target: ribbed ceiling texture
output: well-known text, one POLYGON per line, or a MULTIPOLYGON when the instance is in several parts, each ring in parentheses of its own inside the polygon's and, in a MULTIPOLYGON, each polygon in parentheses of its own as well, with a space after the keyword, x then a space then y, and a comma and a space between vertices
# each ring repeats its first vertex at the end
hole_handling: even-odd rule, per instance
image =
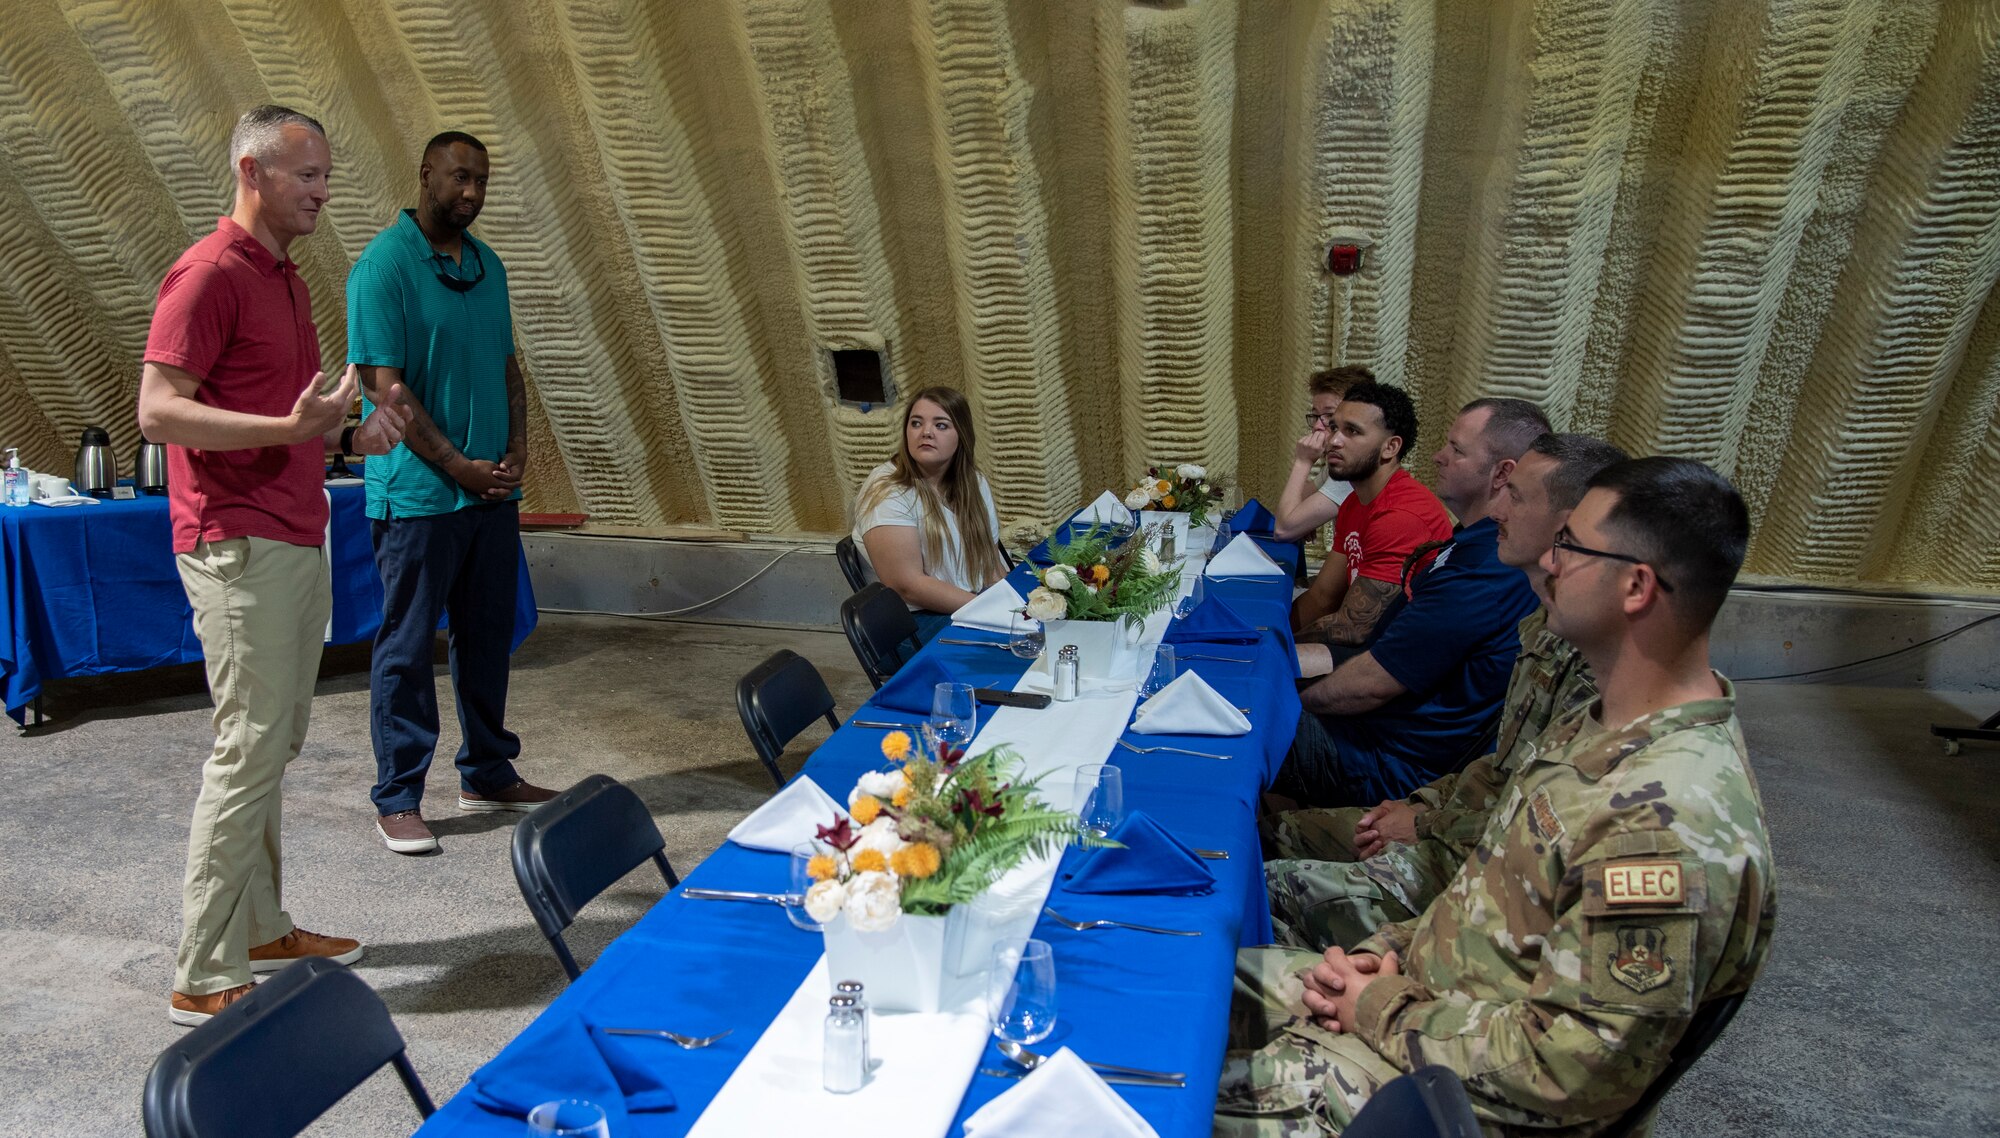
POLYGON ((466 129, 489 143, 496 177, 478 230, 509 262, 519 347, 533 387, 531 506, 625 526, 705 525, 756 533, 837 532, 858 478, 896 444, 894 411, 839 403, 828 349, 882 349, 896 390, 940 382, 968 389, 1003 518, 1044 520, 1157 461, 1199 461, 1274 495, 1297 434, 1306 373, 1331 362, 1363 363, 1415 392, 1424 418, 1421 475, 1454 407, 1482 393, 1539 399, 1562 427, 1713 462, 1739 482, 1759 522, 1750 571, 1797 580, 2000 587, 2000 5, 1979 0, 418 0, 9 0, 0 34, 0 439, 40 470, 66 470, 81 427, 105 425, 129 462, 138 364, 154 291, 168 266, 228 205, 227 131, 246 105, 280 101, 324 119, 337 163, 333 197, 315 235, 297 246, 329 363, 344 358, 344 276, 368 240, 414 198, 418 146, 438 129, 466 129), (1346 233, 1370 245, 1360 274, 1326 275, 1324 245, 1346 233))

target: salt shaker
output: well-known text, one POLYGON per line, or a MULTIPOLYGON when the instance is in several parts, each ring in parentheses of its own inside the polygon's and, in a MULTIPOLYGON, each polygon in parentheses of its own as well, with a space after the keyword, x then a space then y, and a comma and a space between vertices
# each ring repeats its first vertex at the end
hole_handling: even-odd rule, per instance
POLYGON ((1078 648, 1074 645, 1065 645, 1060 650, 1054 669, 1053 680, 1054 700, 1066 702, 1076 700, 1078 693, 1079 659, 1078 648))
POLYGON ((842 994, 829 998, 830 1008, 824 1026, 823 1088, 830 1093, 845 1094, 860 1090, 865 1080, 866 1026, 854 996, 842 994))
POLYGON ((1159 542, 1158 557, 1162 564, 1171 563, 1177 556, 1177 543, 1176 532, 1170 524, 1163 531, 1159 542))
POLYGON ((863 983, 857 980, 843 980, 836 985, 836 993, 853 997, 856 1009, 862 1020, 862 1066, 864 1073, 872 1071, 872 1017, 865 996, 863 983))

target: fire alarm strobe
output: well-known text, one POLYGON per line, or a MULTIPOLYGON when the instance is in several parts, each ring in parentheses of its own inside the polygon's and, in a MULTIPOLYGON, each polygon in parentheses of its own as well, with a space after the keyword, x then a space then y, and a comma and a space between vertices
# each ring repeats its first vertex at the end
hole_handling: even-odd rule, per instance
POLYGON ((1336 276, 1348 276, 1360 271, 1364 266, 1367 252, 1373 241, 1363 234, 1348 232, 1337 232, 1329 238, 1322 262, 1325 271, 1336 276))

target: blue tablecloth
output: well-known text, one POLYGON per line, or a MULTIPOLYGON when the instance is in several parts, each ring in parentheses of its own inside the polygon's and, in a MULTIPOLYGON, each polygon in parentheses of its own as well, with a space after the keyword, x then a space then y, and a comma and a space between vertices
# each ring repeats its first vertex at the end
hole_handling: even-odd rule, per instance
MULTIPOLYGON (((174 558, 167 498, 150 496, 126 501, 104 500, 93 506, 0 508, 0 689, 7 713, 18 722, 47 680, 137 671, 158 666, 201 661, 202 653, 174 558)), ((372 552, 362 486, 331 485, 331 571, 333 599, 331 644, 371 640, 381 621, 382 591, 372 552)), ((524 554, 515 615, 515 648, 534 630, 538 617, 524 554)))
MULTIPOLYGON (((1115 1087, 1162 1135, 1208 1135, 1225 1044, 1236 948, 1271 940, 1255 814, 1256 797, 1275 775, 1292 739, 1300 709, 1287 619, 1298 545, 1259 540, 1287 571, 1283 577, 1208 583, 1249 621, 1273 629, 1256 645, 1217 646, 1215 656, 1257 655, 1253 664, 1198 660, 1187 665, 1234 702, 1250 708, 1253 733, 1238 738, 1134 736, 1138 745, 1163 742, 1234 756, 1230 761, 1114 750, 1108 758, 1126 771, 1126 808, 1143 810, 1190 846, 1227 849, 1230 859, 1205 863, 1216 873, 1215 891, 1199 896, 1066 896, 1058 880, 1049 904, 1092 915, 1203 931, 1194 939, 1114 932, 1076 933, 1043 918, 1033 934, 1054 946, 1061 1015, 1046 1049, 1067 1046, 1101 1061, 1188 1073, 1185 1089, 1115 1087)), ((649 1137, 685 1134, 824 952, 821 935, 797 930, 775 906, 686 900, 676 889, 615 941, 543 1014, 706 1034, 733 1027, 735 1033, 703 1051, 662 1050, 662 1071, 680 1105, 674 1112, 637 1118, 632 1134, 649 1137)), ((687 876, 687 885, 782 892, 789 887, 789 857, 725 844, 687 876)), ((815 752, 803 771, 838 799, 862 772, 882 768, 879 730, 843 727, 815 752)), ((1027 665, 1005 653, 933 642, 926 647, 977 686, 1011 687, 1027 665)), ((486 1112, 462 1094, 448 1102, 419 1132, 425 1137, 520 1134, 522 1123, 486 1112)), ((951 1131, 959 1134, 965 1117, 1015 1083, 979 1074, 970 1083, 951 1131)), ((1007 1066, 991 1045, 980 1066, 1007 1066)), ((1028 570, 1021 566, 1010 576, 1025 593, 1028 570)), ((957 628, 956 637, 999 639, 957 628)), ((818 1080, 817 1069, 798 1072, 801 1080, 818 1080)), ((1061 872, 1083 853, 1072 849, 1061 872)))

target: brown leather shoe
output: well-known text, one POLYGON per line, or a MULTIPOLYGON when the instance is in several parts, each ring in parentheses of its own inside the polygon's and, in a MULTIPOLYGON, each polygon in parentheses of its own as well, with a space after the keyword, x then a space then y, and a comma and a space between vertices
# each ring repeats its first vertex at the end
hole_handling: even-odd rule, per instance
POLYGON ((457 803, 462 810, 475 812, 504 811, 526 812, 556 797, 556 791, 533 786, 525 781, 520 781, 507 788, 488 794, 482 794, 462 789, 457 803))
POLYGON ((225 1007, 250 993, 254 988, 254 984, 247 984, 203 995, 188 995, 175 991, 170 993, 170 1020, 174 1025, 193 1026, 206 1022, 225 1007))
POLYGON ((439 849, 439 843, 416 809, 379 816, 377 823, 378 831, 390 851, 405 854, 427 853, 439 849))
POLYGON ((277 940, 249 949, 249 966, 252 973, 278 971, 299 959, 310 957, 325 957, 341 964, 351 964, 362 958, 364 950, 360 942, 351 938, 331 937, 296 928, 292 932, 277 940))

